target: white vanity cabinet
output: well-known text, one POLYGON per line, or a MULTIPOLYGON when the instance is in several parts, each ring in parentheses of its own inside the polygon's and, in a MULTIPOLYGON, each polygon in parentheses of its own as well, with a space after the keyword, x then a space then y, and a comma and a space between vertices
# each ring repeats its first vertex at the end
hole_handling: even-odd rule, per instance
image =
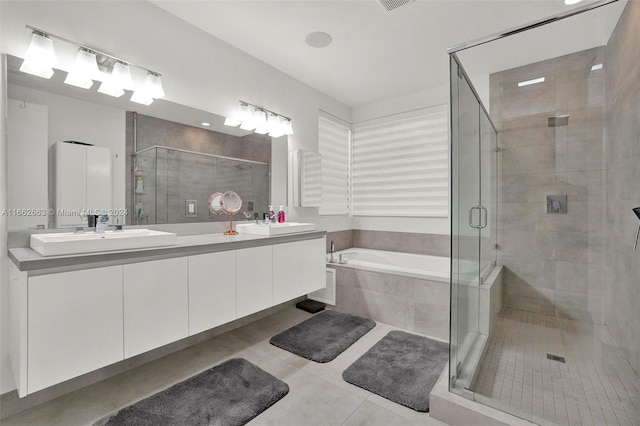
POLYGON ((160 260, 123 265, 124 271, 124 351, 125 359, 156 348, 188 336, 188 310, 187 257, 160 260))
POLYGON ((326 258, 325 251, 325 239, 310 240, 280 244, 273 247, 273 305, 279 304, 325 287, 324 274, 326 258))
POLYGON ((236 262, 235 267, 236 271, 237 313, 237 317, 243 317, 267 308, 273 306, 272 291, 272 276, 273 264, 272 259, 273 245, 236 250, 236 262))
POLYGON ((303 255, 302 262, 303 278, 301 282, 301 287, 298 295, 308 294, 320 289, 325 288, 326 284, 325 274, 326 264, 326 238, 316 239, 302 241, 298 243, 303 255))
POLYGON ((89 372, 124 359, 123 350, 122 279, 122 266, 107 267, 29 277, 28 282, 27 346, 28 350, 27 363, 28 367, 27 392, 32 393, 52 385, 89 372))
POLYGON ((193 256, 188 257, 189 291, 189 335, 193 335, 237 319, 236 304, 236 252, 232 250, 193 256))
POLYGON ((20 397, 193 335, 250 315, 324 287, 325 237, 306 240, 234 249, 155 260, 145 260, 100 267, 69 265, 49 265, 45 268, 20 271, 14 263, 10 264, 9 307, 10 361, 20 397))

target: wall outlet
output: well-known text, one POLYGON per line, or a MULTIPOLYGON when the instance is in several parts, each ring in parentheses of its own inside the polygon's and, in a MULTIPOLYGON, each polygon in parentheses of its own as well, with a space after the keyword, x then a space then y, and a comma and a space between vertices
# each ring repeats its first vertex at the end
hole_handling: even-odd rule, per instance
POLYGON ((185 217, 197 217, 197 200, 186 200, 185 203, 185 217))
POLYGON ((547 214, 567 214, 567 195, 547 195, 547 214))

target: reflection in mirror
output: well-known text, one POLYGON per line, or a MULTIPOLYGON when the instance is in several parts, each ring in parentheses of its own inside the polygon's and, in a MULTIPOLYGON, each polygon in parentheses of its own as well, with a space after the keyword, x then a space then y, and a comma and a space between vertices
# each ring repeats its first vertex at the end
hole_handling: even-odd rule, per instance
MULTIPOLYGON (((57 211, 56 200, 55 156, 55 142, 75 141, 110 150, 111 185, 98 185, 88 179, 83 188, 61 186, 66 191, 86 192, 86 209, 109 209, 111 224, 207 222, 218 218, 207 209, 199 208, 194 218, 185 213, 185 200, 194 200, 203 207, 212 192, 237 191, 245 201, 241 210, 259 213, 266 212, 269 202, 271 150, 271 138, 223 125, 224 117, 159 99, 148 106, 130 103, 128 95, 116 98, 64 84, 65 72, 56 72, 50 81, 20 72, 21 59, 7 54, 7 90, 8 175, 9 182, 8 207, 21 214, 9 215, 8 226, 9 231, 66 226, 87 225, 86 212, 79 212, 76 205, 66 211, 57 211), (109 200, 110 206, 93 206, 90 200, 110 192, 109 200), (78 218, 59 220, 58 214, 75 213, 78 218), (204 122, 210 123, 210 127, 202 128, 204 122)), ((72 167, 76 168, 77 162, 71 161, 72 167)))

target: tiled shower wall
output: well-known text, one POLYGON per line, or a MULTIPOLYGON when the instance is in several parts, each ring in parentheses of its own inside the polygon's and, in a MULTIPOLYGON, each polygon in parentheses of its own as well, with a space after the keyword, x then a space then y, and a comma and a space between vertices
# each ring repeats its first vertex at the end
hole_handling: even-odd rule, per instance
POLYGON ((593 66, 604 62, 604 47, 599 47, 490 75, 491 114, 500 131, 498 159, 498 263, 504 265, 504 301, 506 306, 532 312, 603 323, 604 182, 603 159, 604 115, 604 69, 591 70, 593 66), (547 214, 546 195, 567 195, 567 214, 547 214), (568 126, 548 127, 548 117, 570 114, 568 126), (545 82, 521 87, 517 83, 545 76, 545 82))
MULTIPOLYGON (((236 158, 267 163, 271 163, 271 137, 252 133, 243 137, 234 136, 140 114, 136 114, 137 152, 156 145, 195 152, 236 158)), ((215 191, 237 190, 241 184, 229 184, 208 175, 212 168, 206 172, 202 169, 210 162, 207 157, 199 157, 188 154, 172 152, 174 169, 167 168, 174 197, 166 198, 163 218, 155 218, 159 223, 202 222, 211 220, 206 205, 209 195, 215 191), (192 218, 185 217, 185 199, 196 199, 198 203, 198 217, 192 218), (183 193, 185 189, 192 189, 191 193, 183 193), (177 161, 178 157, 186 161, 177 161)), ((127 193, 125 205, 129 212, 133 212, 130 195, 133 145, 134 116, 132 112, 126 112, 126 182, 127 193)), ((251 175, 261 188, 268 192, 269 180, 261 168, 243 167, 247 170, 235 173, 238 180, 243 181, 255 168, 256 176, 251 175)), ((257 213, 267 209, 265 201, 268 197, 268 193, 263 197, 253 196, 257 213), (258 204, 265 207, 257 208, 258 204)), ((145 184, 153 182, 153 177, 145 175, 145 184)), ((222 214, 222 221, 227 217, 222 214)), ((145 210, 153 211, 151 207, 145 210)))
POLYGON ((640 373, 640 268, 640 251, 633 251, 633 244, 639 221, 630 209, 640 206, 640 73, 638 65, 640 61, 640 1, 629 1, 621 18, 614 31, 606 49, 607 131, 605 150, 607 177, 607 190, 605 272, 605 314, 606 324, 636 371, 640 373))

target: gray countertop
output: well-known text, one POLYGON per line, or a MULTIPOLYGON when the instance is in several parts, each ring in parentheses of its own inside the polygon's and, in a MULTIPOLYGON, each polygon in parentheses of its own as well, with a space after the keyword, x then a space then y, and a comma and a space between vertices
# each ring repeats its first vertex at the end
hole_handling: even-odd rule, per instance
POLYGON ((81 269, 162 259, 254 247, 321 238, 326 235, 326 231, 313 231, 301 233, 272 236, 267 236, 244 234, 230 236, 221 234, 210 234, 183 236, 177 237, 177 245, 132 250, 101 252, 62 256, 43 256, 30 248, 13 248, 8 250, 9 257, 20 271, 45 272, 42 270, 69 269, 81 269))

